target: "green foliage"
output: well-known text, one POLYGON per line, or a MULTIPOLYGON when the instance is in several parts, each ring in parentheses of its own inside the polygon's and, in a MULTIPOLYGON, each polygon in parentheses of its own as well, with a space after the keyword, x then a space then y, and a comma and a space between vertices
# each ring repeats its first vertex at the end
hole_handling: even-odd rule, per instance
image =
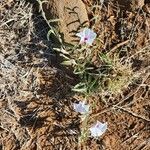
POLYGON ((47 22, 50 28, 49 32, 47 34, 47 40, 52 34, 58 40, 60 44, 59 48, 54 48, 54 50, 59 52, 61 57, 63 57, 64 61, 60 64, 67 66, 71 66, 73 69, 73 73, 79 76, 80 80, 78 84, 73 87, 72 91, 78 92, 83 94, 87 96, 97 91, 97 92, 106 90, 110 92, 115 93, 119 92, 122 88, 132 82, 132 70, 130 65, 125 65, 120 61, 118 56, 116 56, 110 57, 108 53, 103 53, 99 50, 99 39, 95 40, 96 45, 92 46, 89 46, 85 44, 77 45, 73 46, 71 43, 66 45, 62 40, 60 35, 56 29, 50 25, 50 22, 58 22, 59 20, 60 19, 50 20, 46 20, 45 14, 42 8, 42 4, 48 2, 46 1, 42 1, 38 0, 40 7, 40 11, 41 11, 44 18, 47 22), (98 51, 96 58, 99 62, 101 62, 99 66, 95 66, 94 62, 92 60, 95 55, 95 54, 98 51))

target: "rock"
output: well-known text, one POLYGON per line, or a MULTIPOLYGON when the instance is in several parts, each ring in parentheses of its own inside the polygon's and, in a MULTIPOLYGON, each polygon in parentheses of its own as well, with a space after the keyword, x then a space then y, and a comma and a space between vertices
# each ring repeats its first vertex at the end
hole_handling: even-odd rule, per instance
POLYGON ((62 36, 64 41, 67 43, 71 43, 72 44, 76 43, 77 39, 77 38, 75 35, 75 34, 81 27, 90 25, 89 24, 88 21, 88 16, 85 5, 84 4, 81 0, 48 0, 48 3, 43 3, 43 9, 45 13, 46 19, 49 20, 55 19, 59 19, 59 21, 52 24, 58 27, 58 29, 62 36))

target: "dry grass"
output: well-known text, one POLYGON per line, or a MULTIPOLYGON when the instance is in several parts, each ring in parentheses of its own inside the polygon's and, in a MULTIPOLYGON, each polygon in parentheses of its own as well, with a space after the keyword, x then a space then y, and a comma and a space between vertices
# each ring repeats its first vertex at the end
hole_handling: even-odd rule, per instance
POLYGON ((147 150, 150 148, 149 125, 150 121, 149 104, 150 92, 149 88, 150 78, 150 49, 149 24, 147 24, 149 17, 145 12, 138 11, 134 14, 131 13, 131 18, 124 18, 120 15, 117 19, 112 17, 121 14, 120 10, 111 3, 105 8, 101 8, 94 4, 94 8, 88 6, 92 12, 93 17, 91 25, 98 35, 95 45, 92 49, 91 58, 91 62, 98 68, 101 63, 105 65, 111 61, 111 71, 99 82, 100 88, 96 86, 96 90, 86 97, 87 101, 93 107, 88 122, 89 127, 96 120, 107 121, 109 129, 106 134, 97 140, 90 138, 85 141, 79 146, 78 141, 83 125, 78 114, 72 109, 72 103, 81 100, 85 98, 82 94, 74 93, 70 89, 77 83, 78 78, 60 64, 60 58, 51 50, 55 46, 51 38, 49 42, 46 38, 49 28, 41 17, 34 13, 32 5, 23 1, 18 0, 14 3, 8 0, 9 3, 2 1, 0 9, 1 13, 0 28, 0 149, 50 149, 82 149, 111 149, 116 150, 121 149, 142 149, 147 150), (124 33, 118 38, 115 31, 115 27, 108 23, 115 24, 118 18, 120 18, 120 32, 124 33), (128 22, 133 23, 126 28, 124 24, 128 22), (102 53, 106 54, 107 57, 97 57, 102 53), (107 16, 109 17, 107 21, 102 20, 107 16), (106 8, 110 9, 114 8, 114 11, 108 11, 106 8), (145 26, 145 31, 143 31, 142 24, 145 26), (137 26, 134 28, 134 23, 137 26), (134 19, 132 20, 132 14, 134 19))

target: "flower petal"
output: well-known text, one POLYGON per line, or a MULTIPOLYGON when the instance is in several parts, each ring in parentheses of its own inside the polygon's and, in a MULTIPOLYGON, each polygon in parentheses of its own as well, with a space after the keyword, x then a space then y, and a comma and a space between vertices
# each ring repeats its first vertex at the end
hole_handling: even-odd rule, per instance
POLYGON ((92 44, 96 37, 96 33, 92 30, 88 28, 84 28, 83 31, 80 31, 82 32, 75 34, 82 39, 80 39, 80 44, 83 43, 85 43, 89 45, 93 45, 92 44))
POLYGON ((76 36, 81 37, 85 36, 84 35, 84 33, 82 32, 78 33, 77 32, 76 36))
POLYGON ((98 122, 89 129, 91 133, 91 136, 96 137, 100 136, 106 131, 107 127, 107 123, 102 123, 98 121, 96 121, 98 122))
POLYGON ((79 104, 74 103, 73 106, 76 112, 78 112, 82 114, 87 114, 89 112, 89 108, 90 106, 89 105, 85 105, 85 103, 83 102, 79 102, 79 104))

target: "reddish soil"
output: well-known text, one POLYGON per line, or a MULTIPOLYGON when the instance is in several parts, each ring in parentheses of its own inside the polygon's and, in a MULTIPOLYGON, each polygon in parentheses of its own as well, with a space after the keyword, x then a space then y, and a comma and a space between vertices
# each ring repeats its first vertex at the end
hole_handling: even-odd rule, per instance
MULTIPOLYGON (((96 119, 104 122, 108 122, 108 129, 106 133, 97 140, 90 138, 84 143, 78 146, 78 138, 80 134, 81 121, 78 113, 73 111, 72 103, 81 100, 82 96, 71 92, 72 86, 76 84, 78 80, 74 75, 60 64, 59 56, 52 51, 53 40, 47 41, 46 36, 48 29, 46 23, 39 14, 34 12, 32 4, 24 3, 17 0, 15 2, 7 0, 8 3, 2 0, 0 11, 1 11, 0 22, 0 149, 5 150, 66 150, 127 150, 150 150, 150 91, 149 87, 150 83, 150 60, 150 26, 149 2, 128 4, 128 7, 123 4, 118 3, 112 0, 108 3, 104 3, 104 7, 100 10, 95 8, 91 9, 91 4, 94 5, 96 3, 89 0, 83 0, 86 7, 90 26, 95 25, 94 29, 100 37, 102 44, 99 45, 99 50, 109 52, 116 46, 131 37, 129 43, 116 47, 120 50, 120 59, 124 56, 127 58, 136 54, 133 58, 133 63, 132 68, 135 72, 140 73, 140 78, 134 83, 123 89, 122 92, 115 95, 111 94, 101 95, 101 93, 95 94, 89 98, 89 102, 96 102, 96 106, 89 121, 90 126, 96 119), (97 21, 90 20, 94 15, 99 15, 101 18, 97 21), (137 54, 143 49, 147 49, 143 53, 137 54)), ((93 60, 96 66, 99 64, 98 60, 93 60)))

